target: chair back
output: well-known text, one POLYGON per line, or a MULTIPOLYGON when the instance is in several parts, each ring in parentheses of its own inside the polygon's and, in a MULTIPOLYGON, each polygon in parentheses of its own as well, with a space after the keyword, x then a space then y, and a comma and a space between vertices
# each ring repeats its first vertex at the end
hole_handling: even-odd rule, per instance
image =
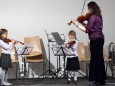
POLYGON ((78 49, 77 49, 79 61, 86 61, 85 50, 83 42, 78 42, 78 49))
POLYGON ((114 44, 112 51, 113 49, 112 54, 112 63, 115 67, 115 46, 114 44))
POLYGON ((42 57, 42 53, 41 42, 39 36, 35 36, 31 37, 25 37, 24 40, 24 44, 28 44, 32 45, 33 48, 30 54, 26 56, 26 60, 31 60, 36 61, 40 59, 41 61, 42 57))
POLYGON ((107 58, 112 59, 113 51, 113 49, 112 51, 114 44, 115 46, 115 43, 111 42, 108 47, 108 51, 109 57, 107 58))
POLYGON ((11 57, 12 63, 17 63, 18 61, 18 55, 16 53, 15 47, 16 48, 15 46, 11 51, 11 57))

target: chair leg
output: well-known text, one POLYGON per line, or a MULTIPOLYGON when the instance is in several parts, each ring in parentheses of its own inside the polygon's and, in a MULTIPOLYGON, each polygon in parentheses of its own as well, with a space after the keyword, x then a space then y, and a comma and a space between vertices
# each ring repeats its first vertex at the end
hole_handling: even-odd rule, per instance
POLYGON ((43 63, 43 79, 44 77, 44 61, 43 63))
POLYGON ((47 76, 45 74, 46 70, 46 65, 44 61, 43 64, 43 78, 47 76))
POLYGON ((106 62, 106 66, 105 71, 106 69, 106 74, 107 76, 107 72, 108 62, 106 62))
POLYGON ((111 66, 112 78, 113 80, 113 67, 111 62, 111 66))
POLYGON ((17 73, 18 67, 18 63, 16 63, 16 80, 17 78, 17 73))
POLYGON ((88 62, 86 60, 86 78, 88 78, 88 62))
POLYGON ((29 78, 30 70, 29 65, 28 66, 27 75, 29 78))

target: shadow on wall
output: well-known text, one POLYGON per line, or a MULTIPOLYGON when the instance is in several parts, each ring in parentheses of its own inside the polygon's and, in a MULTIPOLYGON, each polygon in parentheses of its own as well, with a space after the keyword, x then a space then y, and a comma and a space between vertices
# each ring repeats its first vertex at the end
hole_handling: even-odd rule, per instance
MULTIPOLYGON (((43 56, 46 66, 46 71, 49 70, 49 62, 48 58, 50 57, 47 57, 46 52, 44 45, 42 38, 40 42, 41 42, 42 52, 43 52, 43 56)), ((55 68, 51 62, 50 64, 50 68, 51 70, 54 69, 55 69, 55 68)))

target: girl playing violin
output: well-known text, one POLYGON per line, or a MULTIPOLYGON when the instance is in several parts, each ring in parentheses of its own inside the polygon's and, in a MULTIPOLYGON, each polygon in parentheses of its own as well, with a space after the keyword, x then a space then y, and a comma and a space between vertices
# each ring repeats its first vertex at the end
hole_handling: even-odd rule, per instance
POLYGON ((78 42, 76 39, 76 35, 75 31, 71 30, 70 32, 69 30, 68 37, 69 37, 66 43, 65 42, 65 46, 69 49, 69 52, 67 53, 74 54, 74 56, 71 56, 67 57, 66 69, 68 72, 68 81, 71 81, 72 73, 73 71, 74 75, 74 81, 77 81, 77 72, 80 68, 78 58, 77 48, 78 42))
POLYGON ((91 57, 89 71, 89 81, 94 81, 93 85, 94 84, 103 85, 107 84, 105 82, 106 77, 105 68, 103 54, 104 37, 102 30, 103 30, 103 21, 100 8, 96 2, 92 1, 93 2, 89 2, 88 5, 88 9, 89 11, 92 15, 89 17, 88 22, 84 27, 84 24, 83 26, 81 22, 77 21, 73 21, 71 22, 75 25, 81 30, 86 33, 88 33, 90 41, 90 47, 91 57))
POLYGON ((8 70, 11 66, 12 68, 12 63, 10 53, 12 49, 17 42, 15 40, 11 40, 11 42, 9 43, 4 41, 4 39, 7 39, 8 35, 8 31, 7 30, 2 28, 1 30, 0 28, 0 46, 2 50, 2 51, 0 59, 0 67, 2 68, 1 81, 1 85, 6 85, 4 86, 9 85, 10 85, 12 84, 7 81, 8 77, 8 70))

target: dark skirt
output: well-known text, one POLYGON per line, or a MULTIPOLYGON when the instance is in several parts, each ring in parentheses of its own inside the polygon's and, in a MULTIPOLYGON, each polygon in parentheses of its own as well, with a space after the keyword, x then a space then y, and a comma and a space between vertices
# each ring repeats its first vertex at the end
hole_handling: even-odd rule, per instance
POLYGON ((67 58, 66 69, 68 71, 78 71, 80 69, 78 57, 73 57, 71 58, 67 58))
POLYGON ((10 54, 6 54, 2 53, 0 59, 0 67, 1 67, 6 70, 8 70, 9 67, 12 67, 12 62, 10 54))
POLYGON ((91 57, 90 63, 89 74, 89 81, 96 81, 101 82, 105 82, 106 77, 105 68, 103 54, 103 50, 104 40, 105 39, 101 38, 99 39, 98 39, 90 41, 90 45, 91 57))

